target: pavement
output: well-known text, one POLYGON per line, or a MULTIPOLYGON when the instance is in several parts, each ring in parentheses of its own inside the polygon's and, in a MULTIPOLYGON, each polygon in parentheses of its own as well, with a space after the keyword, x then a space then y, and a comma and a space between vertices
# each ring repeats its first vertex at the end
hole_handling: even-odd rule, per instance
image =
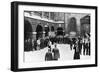
MULTIPOLYGON (((46 46, 45 48, 40 50, 27 52, 24 52, 24 61, 27 62, 44 62, 45 60, 45 55, 48 50, 48 49, 46 46)), ((59 49, 60 55, 60 59, 59 57, 58 61, 64 61, 71 60, 75 60, 73 59, 74 55, 74 50, 70 50, 70 45, 68 44, 57 44, 57 48, 59 49)), ((86 60, 91 58, 91 56, 84 56, 83 54, 81 55, 80 56, 80 60, 86 60)), ((54 48, 54 45, 50 46, 53 48, 54 48)))

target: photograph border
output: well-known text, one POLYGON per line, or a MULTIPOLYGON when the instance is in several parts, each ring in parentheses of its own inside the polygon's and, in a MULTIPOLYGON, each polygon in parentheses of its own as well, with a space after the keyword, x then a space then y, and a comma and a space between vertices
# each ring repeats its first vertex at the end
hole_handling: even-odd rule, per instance
POLYGON ((29 2, 25 2, 13 1, 15 2, 11 2, 11 71, 16 71, 14 72, 21 71, 28 71, 39 70, 43 70, 58 69, 72 68, 76 68, 89 67, 96 67, 97 65, 98 51, 97 53, 98 50, 97 49, 98 44, 97 41, 98 43, 97 39, 98 41, 97 32, 98 34, 97 29, 97 21, 98 23, 97 18, 98 14, 97 16, 97 9, 98 11, 97 6, 92 6, 78 5, 74 5, 62 4, 58 4, 44 3, 29 2), (18 6, 20 5, 32 5, 36 6, 34 5, 39 6, 43 6, 58 7, 62 7, 67 8, 65 7, 70 8, 77 8, 90 9, 94 9, 95 11, 95 64, 91 64, 87 65, 88 64, 84 65, 86 64, 82 65, 78 65, 66 66, 59 66, 55 67, 57 66, 50 67, 46 67, 32 68, 23 68, 19 69, 18 66, 18 6))

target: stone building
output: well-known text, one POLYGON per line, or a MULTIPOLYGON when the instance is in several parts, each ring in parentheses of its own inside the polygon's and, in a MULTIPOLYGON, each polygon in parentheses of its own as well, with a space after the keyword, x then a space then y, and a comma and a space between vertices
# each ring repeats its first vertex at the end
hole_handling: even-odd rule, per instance
POLYGON ((81 34, 84 35, 86 33, 90 34, 90 16, 88 14, 86 17, 85 15, 82 19, 81 17, 80 23, 81 21, 81 34))
MULTIPOLYGON (((85 18, 87 15, 90 16, 90 14, 84 13, 65 13, 65 30, 66 34, 68 34, 72 33, 78 36, 79 35, 81 35, 82 30, 80 29, 84 26, 81 25, 84 24, 84 19, 86 22, 85 18)), ((89 22, 90 22, 90 20, 86 20, 89 22)))
POLYGON ((32 35, 27 37, 33 37, 31 38, 36 39, 36 36, 38 32, 39 32, 41 36, 40 37, 44 38, 45 37, 45 33, 48 31, 51 31, 53 29, 55 33, 56 31, 59 26, 59 23, 63 29, 65 27, 64 24, 64 18, 63 19, 62 21, 62 17, 64 17, 64 15, 63 15, 64 13, 59 13, 55 12, 57 13, 52 12, 48 12, 36 11, 25 11, 24 14, 24 21, 25 29, 24 27, 25 31, 24 29, 25 32, 23 32, 27 34, 25 35, 32 35), (46 30, 46 28, 47 26, 49 30, 46 30))
MULTIPOLYGON (((76 36, 81 34, 81 32, 83 33, 86 28, 85 27, 85 23, 86 25, 89 24, 90 24, 90 19, 89 21, 88 15, 90 18, 90 15, 89 14, 81 13, 71 13, 55 12, 51 12, 35 11, 25 11, 24 14, 24 27, 25 25, 24 31, 25 31, 24 33, 26 34, 25 38, 26 38, 30 37, 34 39, 38 39, 38 37, 41 38, 45 38, 46 34, 47 33, 53 29, 54 32, 57 32, 57 28, 60 27, 62 27, 64 34, 65 35, 72 35, 76 36), (84 29, 81 29, 81 27, 83 27, 85 28, 84 29), (84 23, 84 26, 83 25, 84 23)), ((86 31, 89 32, 90 28, 89 30, 86 31)))

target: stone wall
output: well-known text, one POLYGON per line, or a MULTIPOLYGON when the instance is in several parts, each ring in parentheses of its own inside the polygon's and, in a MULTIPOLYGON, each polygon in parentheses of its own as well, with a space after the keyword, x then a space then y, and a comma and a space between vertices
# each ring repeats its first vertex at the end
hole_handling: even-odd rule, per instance
POLYGON ((68 29, 70 27, 67 25, 70 25, 70 22, 69 22, 72 17, 73 19, 73 16, 76 20, 76 27, 75 28, 77 29, 77 33, 80 33, 81 31, 81 23, 80 19, 89 14, 81 13, 65 13, 65 28, 66 34, 70 32, 68 29))
POLYGON ((36 29, 38 24, 40 24, 42 26, 43 30, 44 33, 44 29, 45 25, 48 25, 50 30, 51 30, 51 27, 54 26, 54 30, 56 33, 56 31, 59 26, 59 24, 60 24, 63 29, 65 29, 65 27, 64 23, 54 23, 49 22, 41 20, 39 20, 27 17, 24 17, 25 21, 29 21, 29 23, 30 23, 32 27, 32 31, 33 39, 36 39, 36 29))

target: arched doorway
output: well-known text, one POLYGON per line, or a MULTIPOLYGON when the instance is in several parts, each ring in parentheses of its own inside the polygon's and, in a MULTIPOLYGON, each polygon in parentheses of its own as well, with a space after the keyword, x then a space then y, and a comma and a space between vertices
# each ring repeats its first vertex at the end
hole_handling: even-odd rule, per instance
POLYGON ((51 26, 51 30, 53 33, 54 29, 54 26, 51 26))
POLYGON ((41 25, 37 25, 36 32, 37 32, 36 37, 37 41, 39 39, 37 38, 42 38, 43 32, 43 27, 41 25))
POLYGON ((80 19, 81 27, 81 35, 85 36, 85 34, 89 34, 90 37, 90 16, 88 15, 80 19))
POLYGON ((70 36, 76 36, 77 30, 77 24, 76 19, 77 18, 74 17, 70 18, 68 26, 68 28, 70 36))
POLYGON ((32 34, 32 27, 29 21, 25 20, 24 23, 24 39, 26 39, 31 38, 32 34))
POLYGON ((77 30, 77 24, 76 26, 77 22, 76 24, 76 19, 77 18, 73 17, 71 19, 70 17, 69 26, 69 31, 73 31, 76 32, 77 30))
POLYGON ((50 34, 48 34, 50 30, 48 25, 45 25, 44 27, 45 33, 45 37, 49 35, 50 34))
POLYGON ((29 21, 25 20, 24 21, 24 51, 31 51, 32 49, 32 27, 29 21))
POLYGON ((57 36, 62 35, 63 37, 63 29, 60 23, 59 26, 57 29, 57 36))

